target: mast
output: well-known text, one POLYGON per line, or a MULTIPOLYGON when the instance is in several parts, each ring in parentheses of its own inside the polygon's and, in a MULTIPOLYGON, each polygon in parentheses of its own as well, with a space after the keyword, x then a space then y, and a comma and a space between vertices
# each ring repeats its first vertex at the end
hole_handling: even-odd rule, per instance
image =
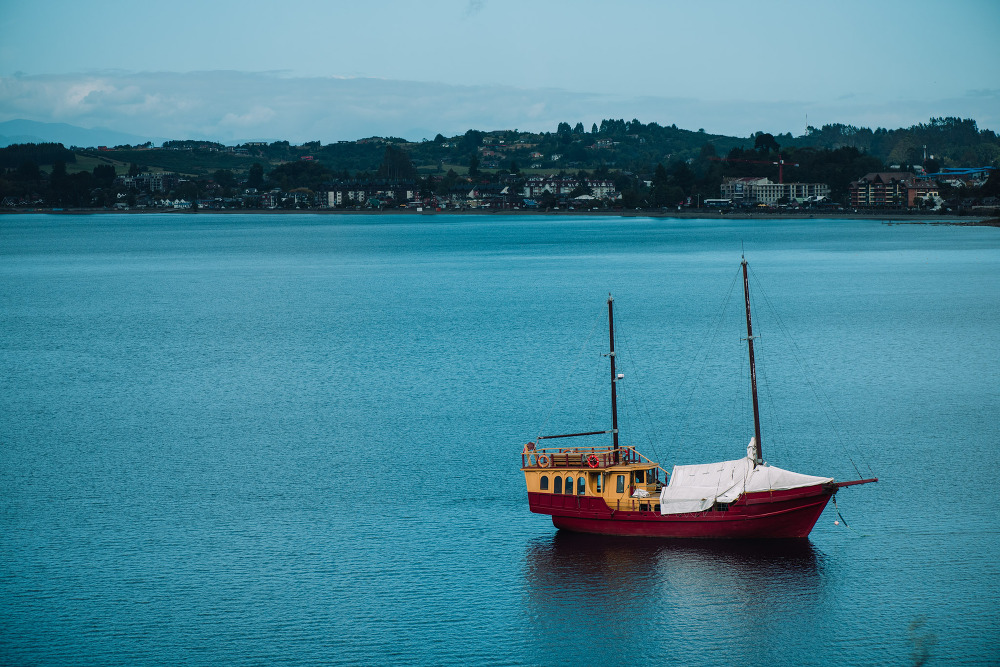
POLYGON ((611 379, 611 394, 612 426, 614 457, 615 464, 619 462, 619 447, 617 409, 616 384, 617 377, 616 374, 614 338, 613 309, 613 299, 609 292, 608 303, 609 331, 610 350, 609 355, 610 359, 611 379))
POLYGON ((747 335, 752 393, 756 450, 755 462, 759 465, 763 463, 762 445, 761 436, 759 411, 753 342, 754 338, 752 331, 751 312, 749 292, 747 263, 744 256, 741 263, 742 267, 746 308, 747 335))

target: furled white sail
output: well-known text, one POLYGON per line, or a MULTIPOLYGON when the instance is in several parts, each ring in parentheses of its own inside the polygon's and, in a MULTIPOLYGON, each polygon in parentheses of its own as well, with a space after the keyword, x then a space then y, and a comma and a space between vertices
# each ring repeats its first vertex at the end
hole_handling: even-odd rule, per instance
POLYGON ((753 455, 756 450, 755 441, 751 440, 746 458, 715 463, 679 466, 674 466, 668 485, 661 490, 660 501, 662 515, 703 511, 709 508, 716 502, 728 503, 736 501, 742 493, 793 489, 831 482, 833 478, 826 478, 801 474, 765 465, 755 465, 753 455))

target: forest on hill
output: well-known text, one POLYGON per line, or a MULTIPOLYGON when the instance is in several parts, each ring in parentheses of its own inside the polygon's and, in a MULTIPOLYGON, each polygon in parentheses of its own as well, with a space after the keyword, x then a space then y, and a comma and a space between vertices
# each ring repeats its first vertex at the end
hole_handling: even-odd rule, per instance
POLYGON ((541 174, 610 179, 629 204, 662 205, 688 197, 717 198, 723 179, 741 176, 767 177, 775 181, 827 183, 834 200, 843 201, 849 183, 872 171, 924 169, 929 174, 947 167, 1000 167, 1000 140, 992 130, 980 130, 974 120, 948 117, 894 130, 835 124, 808 128, 803 135, 757 133, 745 138, 720 135, 634 120, 606 119, 587 128, 581 123, 560 122, 553 132, 487 131, 471 129, 463 134, 415 142, 396 137, 372 137, 326 144, 316 141, 294 146, 286 141, 248 143, 232 146, 201 140, 166 141, 162 146, 68 147, 58 144, 16 144, 0 149, 0 196, 44 196, 57 182, 67 193, 59 202, 84 206, 88 189, 111 187, 115 177, 163 171, 179 175, 183 194, 203 192, 206 184, 223 184, 230 190, 240 187, 321 190, 329 182, 422 180, 422 191, 438 192, 465 183, 489 183, 541 174))

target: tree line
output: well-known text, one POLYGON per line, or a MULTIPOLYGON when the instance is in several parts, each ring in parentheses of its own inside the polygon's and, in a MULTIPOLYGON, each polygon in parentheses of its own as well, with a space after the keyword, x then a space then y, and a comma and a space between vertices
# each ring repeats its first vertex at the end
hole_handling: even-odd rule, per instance
POLYGON ((627 206, 671 206, 687 199, 718 198, 723 179, 742 176, 778 178, 777 161, 784 160, 784 181, 828 183, 834 200, 845 200, 849 183, 869 172, 922 166, 930 172, 948 166, 1000 166, 1000 144, 994 131, 980 130, 972 119, 931 118, 929 122, 896 131, 829 124, 799 136, 758 132, 745 139, 632 120, 605 119, 587 129, 583 123, 560 122, 553 132, 534 133, 511 130, 492 132, 471 129, 463 134, 414 142, 395 137, 376 137, 324 145, 319 140, 295 146, 286 141, 242 145, 239 151, 212 141, 168 141, 159 149, 150 145, 119 147, 109 153, 72 148, 53 143, 13 145, 0 149, 0 196, 36 197, 61 206, 105 205, 122 192, 113 192, 114 176, 153 169, 175 172, 182 176, 172 194, 191 198, 207 192, 231 193, 241 188, 318 191, 336 181, 410 181, 420 184, 420 191, 438 193, 463 185, 523 178, 535 173, 613 179, 627 206), (75 166, 78 157, 104 161, 88 173, 75 166))

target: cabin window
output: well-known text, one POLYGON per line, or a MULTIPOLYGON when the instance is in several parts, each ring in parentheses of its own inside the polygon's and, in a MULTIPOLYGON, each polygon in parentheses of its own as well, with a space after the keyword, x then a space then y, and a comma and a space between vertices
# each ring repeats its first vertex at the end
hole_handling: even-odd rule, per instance
POLYGON ((586 482, 585 477, 582 476, 578 478, 577 485, 577 495, 584 495, 586 488, 586 482))
POLYGON ((573 477, 567 477, 565 483, 565 494, 573 494, 573 477))
POLYGON ((635 479, 636 483, 645 483, 645 470, 636 470, 635 473, 635 479))
POLYGON ((553 493, 559 494, 562 493, 562 477, 554 477, 554 486, 553 493))
POLYGON ((544 491, 548 490, 549 486, 549 481, 548 477, 543 475, 540 479, 540 483, 539 486, 540 490, 544 491))
POLYGON ((617 493, 621 494, 625 492, 625 475, 617 475, 617 493))
POLYGON ((596 491, 598 494, 602 493, 602 488, 603 474, 599 472, 596 476, 596 491))

